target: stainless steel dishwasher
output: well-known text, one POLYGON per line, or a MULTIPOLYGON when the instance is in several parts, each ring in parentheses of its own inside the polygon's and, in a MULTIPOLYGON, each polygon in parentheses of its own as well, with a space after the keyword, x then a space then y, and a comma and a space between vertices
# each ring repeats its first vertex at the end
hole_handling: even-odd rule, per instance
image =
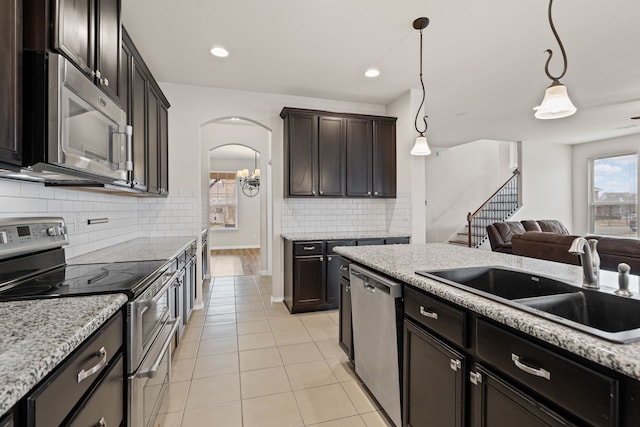
POLYGON ((351 265, 350 270, 354 356, 354 363, 356 373, 376 399, 396 426, 401 426, 401 344, 402 336, 399 330, 400 321, 402 317, 402 287, 400 283, 390 280, 362 267, 351 265))

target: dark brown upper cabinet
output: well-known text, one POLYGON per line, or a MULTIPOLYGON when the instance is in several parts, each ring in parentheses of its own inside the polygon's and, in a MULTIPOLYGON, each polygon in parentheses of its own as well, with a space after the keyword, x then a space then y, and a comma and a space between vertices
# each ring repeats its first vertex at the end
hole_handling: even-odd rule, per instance
POLYGON ((63 53, 80 69, 91 78, 102 90, 116 101, 120 102, 120 61, 121 39, 121 0, 59 0, 54 22, 54 43, 53 48, 63 53))
POLYGON ((284 120, 284 152, 285 166, 284 193, 286 197, 396 197, 396 165, 395 118, 289 108, 285 107, 280 115, 284 120))
POLYGON ((22 20, 21 15, 22 1, 16 0, 7 0, 0 3, 0 164, 20 166, 22 161, 21 134, 21 114, 22 73, 21 66, 22 44, 22 20))

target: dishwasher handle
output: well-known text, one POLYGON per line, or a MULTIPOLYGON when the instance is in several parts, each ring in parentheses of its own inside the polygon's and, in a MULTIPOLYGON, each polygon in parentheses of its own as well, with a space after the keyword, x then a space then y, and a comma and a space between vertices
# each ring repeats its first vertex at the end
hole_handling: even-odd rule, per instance
POLYGON ((387 294, 391 294, 391 287, 381 281, 371 277, 356 270, 351 269, 351 273, 352 275, 363 282, 363 287, 368 291, 373 293, 379 290, 387 294))

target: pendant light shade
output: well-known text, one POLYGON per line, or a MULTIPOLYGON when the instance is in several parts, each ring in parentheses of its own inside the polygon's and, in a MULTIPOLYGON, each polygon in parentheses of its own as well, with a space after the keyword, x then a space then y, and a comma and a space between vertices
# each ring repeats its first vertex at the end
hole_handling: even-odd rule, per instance
POLYGON ((410 153, 411 155, 418 156, 423 156, 430 155, 431 151, 428 145, 426 137, 422 136, 418 136, 410 153))
POLYGON ((573 115, 577 110, 569 98, 566 87, 558 81, 565 75, 567 68, 567 57, 562 43, 554 25, 552 17, 552 6, 553 0, 549 0, 548 18, 551 29, 559 45, 563 58, 564 67, 562 73, 556 77, 549 73, 549 63, 552 57, 553 53, 551 49, 546 50, 548 57, 545 66, 545 74, 552 80, 552 84, 547 88, 542 102, 540 106, 534 107, 536 119, 555 119, 567 117, 573 115))
POLYGON ((422 99, 414 121, 415 128, 419 135, 416 140, 410 154, 416 156, 425 156, 431 154, 425 135, 424 135, 428 128, 427 121, 427 115, 425 114, 422 119, 424 123, 424 130, 421 130, 418 125, 418 119, 421 111, 424 105, 426 94, 423 78, 422 67, 422 30, 426 28, 429 23, 429 19, 425 17, 420 17, 413 21, 413 28, 420 31, 420 72, 419 76, 422 89, 422 99))
POLYGON ((555 79, 551 86, 547 88, 542 102, 540 106, 534 107, 535 113, 535 117, 538 119, 554 119, 567 117, 575 113, 577 110, 569 98, 566 87, 556 80, 555 79))

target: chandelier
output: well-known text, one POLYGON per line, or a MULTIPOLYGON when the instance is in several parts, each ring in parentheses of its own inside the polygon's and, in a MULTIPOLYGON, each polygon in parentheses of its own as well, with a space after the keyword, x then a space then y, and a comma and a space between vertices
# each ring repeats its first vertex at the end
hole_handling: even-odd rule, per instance
POLYGON ((249 197, 254 197, 259 193, 260 185, 260 174, 261 172, 259 168, 257 168, 257 150, 254 154, 254 170, 250 173, 248 169, 237 170, 237 175, 241 189, 244 194, 249 197))

